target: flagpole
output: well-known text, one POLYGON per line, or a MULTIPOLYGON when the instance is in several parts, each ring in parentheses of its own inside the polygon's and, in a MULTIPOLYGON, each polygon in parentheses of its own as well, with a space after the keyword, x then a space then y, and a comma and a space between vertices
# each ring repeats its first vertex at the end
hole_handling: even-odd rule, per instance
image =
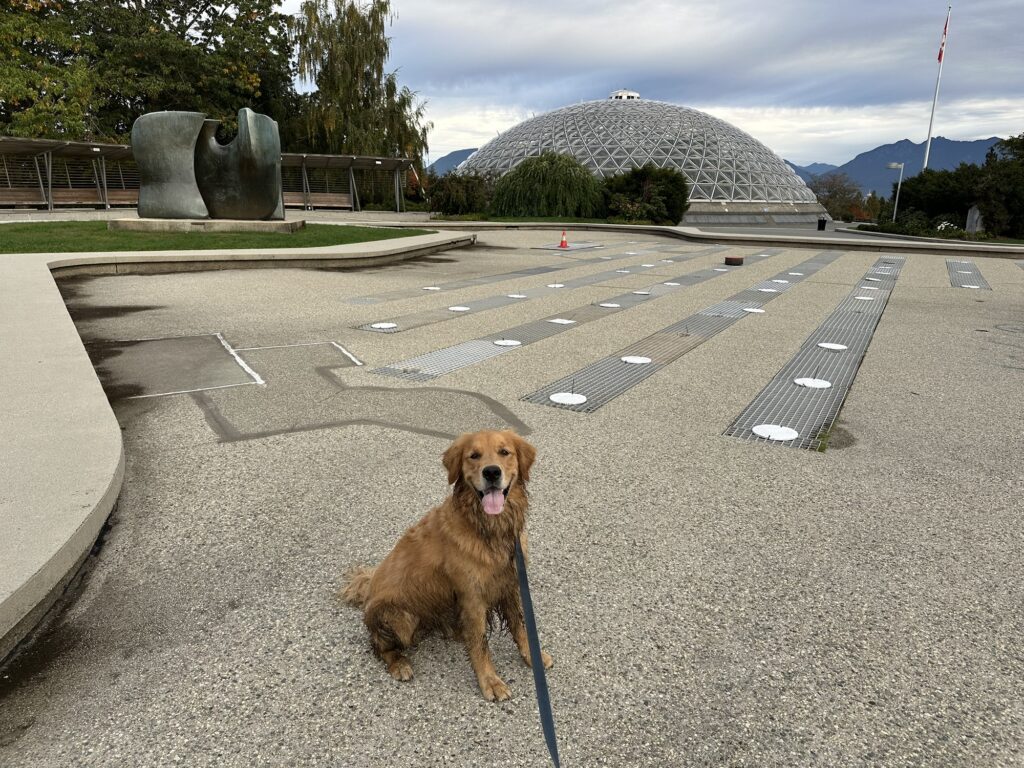
POLYGON ((939 65, 929 124, 924 161, 922 170, 927 169, 930 152, 933 125, 935 110, 939 93, 942 70, 944 59, 944 51, 948 30, 948 24, 951 13, 951 5, 949 5, 947 11, 947 17, 939 53, 938 61, 939 65))

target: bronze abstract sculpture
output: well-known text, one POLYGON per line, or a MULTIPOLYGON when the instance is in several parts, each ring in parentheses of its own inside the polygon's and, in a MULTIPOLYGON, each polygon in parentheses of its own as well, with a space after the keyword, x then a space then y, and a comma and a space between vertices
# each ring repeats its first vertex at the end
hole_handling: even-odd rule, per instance
POLYGON ((206 119, 202 113, 169 111, 145 114, 136 120, 132 130, 132 150, 140 172, 139 218, 284 220, 281 180, 280 140, 277 123, 268 117, 243 107, 238 114, 238 136, 228 144, 220 145, 215 135, 219 121, 206 119))

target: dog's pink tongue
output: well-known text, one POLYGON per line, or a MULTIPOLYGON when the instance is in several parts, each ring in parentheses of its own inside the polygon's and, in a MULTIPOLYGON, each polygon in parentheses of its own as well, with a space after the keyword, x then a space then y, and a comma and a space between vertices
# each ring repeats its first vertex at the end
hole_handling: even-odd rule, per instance
POLYGON ((484 494, 482 501, 485 513, 492 515, 497 515, 502 511, 505 499, 503 492, 500 490, 493 490, 484 494))

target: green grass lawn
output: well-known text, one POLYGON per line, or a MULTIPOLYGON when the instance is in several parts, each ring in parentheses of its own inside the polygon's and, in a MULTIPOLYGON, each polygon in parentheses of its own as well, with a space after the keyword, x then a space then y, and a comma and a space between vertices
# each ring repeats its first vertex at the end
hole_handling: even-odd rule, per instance
POLYGON ((187 250, 269 248, 303 248, 356 243, 426 234, 430 230, 308 224, 305 228, 294 233, 214 233, 200 232, 172 233, 108 231, 106 221, 55 221, 8 224, 0 225, 0 253, 38 253, 114 251, 187 250))

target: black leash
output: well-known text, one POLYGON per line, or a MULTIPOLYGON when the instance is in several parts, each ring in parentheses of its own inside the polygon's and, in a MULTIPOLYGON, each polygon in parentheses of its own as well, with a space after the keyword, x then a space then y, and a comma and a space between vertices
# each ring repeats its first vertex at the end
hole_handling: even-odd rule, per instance
POLYGON ((529 589, 524 556, 521 547, 519 536, 516 535, 514 545, 517 571, 525 623, 542 728, 547 746, 555 768, 560 768, 560 764, 553 717, 533 607, 529 589))

